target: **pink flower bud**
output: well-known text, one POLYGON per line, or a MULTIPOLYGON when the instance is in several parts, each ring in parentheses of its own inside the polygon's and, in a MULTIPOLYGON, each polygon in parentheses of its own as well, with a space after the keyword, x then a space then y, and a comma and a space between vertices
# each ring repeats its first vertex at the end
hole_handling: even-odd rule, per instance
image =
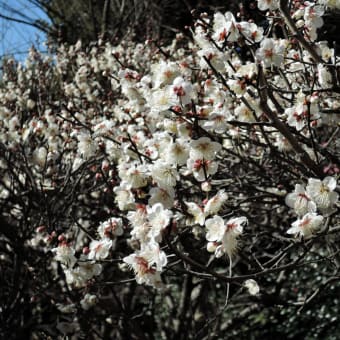
POLYGON ((106 160, 105 159, 102 163, 101 169, 104 171, 108 171, 110 167, 110 165, 108 161, 106 160))
POLYGON ((42 225, 38 227, 37 226, 36 232, 41 233, 45 231, 46 229, 47 228, 43 225, 42 225))
POLYGON ((202 183, 201 186, 202 191, 207 192, 211 191, 212 187, 210 182, 208 181, 206 181, 202 183))
POLYGON ((62 234, 58 236, 58 241, 61 242, 65 241, 65 236, 62 234))

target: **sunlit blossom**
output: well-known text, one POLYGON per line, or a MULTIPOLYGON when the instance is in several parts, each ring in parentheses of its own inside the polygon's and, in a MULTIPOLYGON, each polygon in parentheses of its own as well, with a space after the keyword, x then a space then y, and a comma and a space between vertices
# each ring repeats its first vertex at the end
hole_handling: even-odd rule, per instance
POLYGON ((296 236, 302 236, 305 238, 309 237, 319 229, 323 221, 324 217, 315 213, 307 213, 301 218, 292 223, 292 227, 287 231, 288 234, 292 234, 296 236))

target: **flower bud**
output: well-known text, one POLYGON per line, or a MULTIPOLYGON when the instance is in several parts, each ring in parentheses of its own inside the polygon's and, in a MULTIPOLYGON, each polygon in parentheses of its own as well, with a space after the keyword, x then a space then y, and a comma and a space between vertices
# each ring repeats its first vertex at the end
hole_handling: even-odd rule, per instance
POLYGON ((211 191, 212 187, 210 182, 208 181, 203 182, 201 183, 201 187, 202 191, 207 192, 211 191))
POLYGON ((207 245, 207 251, 211 253, 215 252, 216 248, 217 248, 217 244, 214 242, 208 242, 207 245))
POLYGON ((65 236, 62 234, 58 236, 58 241, 61 242, 65 241, 65 236))
POLYGON ((42 225, 38 227, 37 226, 36 232, 41 233, 45 231, 46 229, 47 228, 43 225, 42 225))

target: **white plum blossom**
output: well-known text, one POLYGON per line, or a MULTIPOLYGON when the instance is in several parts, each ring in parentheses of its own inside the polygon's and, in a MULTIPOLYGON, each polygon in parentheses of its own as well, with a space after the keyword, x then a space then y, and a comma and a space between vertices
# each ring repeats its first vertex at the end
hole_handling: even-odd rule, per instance
POLYGON ((169 209, 173 207, 175 195, 175 191, 172 187, 162 188, 159 187, 155 187, 150 189, 149 194, 151 196, 148 201, 148 205, 152 206, 158 203, 161 203, 165 209, 169 209))
POLYGON ((187 162, 187 167, 193 174, 196 180, 201 182, 207 180, 209 176, 210 176, 214 175, 217 171, 218 167, 218 163, 212 160, 198 159, 189 158, 187 162))
POLYGON ((219 190, 216 195, 209 199, 206 203, 204 207, 204 212, 206 216, 210 215, 214 215, 217 214, 222 207, 225 202, 227 201, 228 197, 224 190, 219 190))
POLYGON ((157 288, 158 287, 162 286, 162 283, 160 275, 161 272, 167 263, 167 259, 165 253, 161 250, 156 242, 152 242, 144 246, 141 250, 129 255, 122 260, 130 266, 134 271, 136 276, 136 280, 138 284, 144 284, 153 286, 157 288))
POLYGON ((320 118, 319 108, 318 107, 317 100, 311 100, 309 105, 307 105, 307 98, 300 92, 297 96, 297 102, 295 106, 285 110, 285 114, 287 115, 287 123, 291 126, 295 127, 299 131, 305 127, 309 121, 311 122, 310 126, 312 127, 317 126, 317 122, 320 118))
POLYGON ((166 161, 170 164, 176 164, 181 165, 185 164, 189 156, 189 150, 188 143, 183 139, 178 138, 176 141, 172 141, 167 147, 164 151, 163 155, 164 155, 166 161))
POLYGON ((113 217, 111 218, 110 218, 106 221, 101 223, 97 230, 99 235, 102 239, 109 238, 114 238, 123 234, 123 226, 122 219, 113 217))
POLYGON ((234 111, 237 119, 238 120, 241 122, 252 123, 256 121, 256 119, 252 109, 243 103, 242 103, 236 107, 234 111))
POLYGON ((280 133, 276 133, 275 136, 275 140, 274 144, 278 149, 280 151, 284 152, 288 152, 292 150, 292 147, 288 140, 280 133))
POLYGON ((256 281, 252 279, 249 279, 244 282, 244 286, 247 288, 250 295, 255 295, 259 294, 260 290, 260 288, 256 281))
POLYGON ((237 70, 236 75, 236 76, 245 78, 246 79, 250 79, 256 76, 257 74, 257 65, 253 62, 247 62, 246 64, 242 65, 241 64, 237 70))
POLYGON ((225 71, 225 62, 226 54, 228 53, 223 53, 210 45, 205 48, 201 49, 197 54, 201 57, 200 66, 203 69, 209 69, 209 64, 214 67, 217 71, 221 72, 225 71), (208 65, 207 61, 208 59, 209 63, 208 65))
POLYGON ((64 270, 66 281, 70 288, 74 287, 79 288, 86 286, 87 282, 95 276, 99 276, 102 271, 102 265, 94 262, 83 259, 78 262, 78 266, 71 269, 68 268, 64 270))
POLYGON ((180 102, 180 104, 185 105, 190 104, 191 100, 195 99, 195 94, 194 89, 191 83, 185 80, 181 77, 176 77, 173 82, 172 89, 173 93, 177 96, 180 102))
POLYGON ((222 149, 222 145, 219 143, 211 141, 211 139, 207 137, 202 137, 196 140, 192 140, 190 143, 190 157, 194 159, 198 159, 211 160, 215 158, 216 153, 217 153, 222 149))
POLYGON ((84 310, 88 310, 92 307, 97 303, 98 299, 96 295, 87 293, 80 302, 81 306, 84 310))
POLYGON ((173 215, 172 211, 167 209, 164 209, 163 205, 161 203, 157 203, 151 207, 147 207, 147 215, 148 221, 150 225, 150 230, 148 234, 151 240, 152 239, 156 240, 157 242, 162 240, 162 231, 168 226, 173 215))
POLYGON ((263 35, 264 29, 254 23, 244 22, 240 22, 238 25, 239 30, 242 35, 247 39, 247 43, 259 42, 263 39, 263 35))
POLYGON ((226 230, 225 223, 223 219, 220 216, 216 215, 215 216, 211 218, 206 220, 205 225, 207 229, 206 239, 211 242, 221 242, 225 234, 226 230))
POLYGON ((198 224, 202 226, 204 225, 205 219, 204 209, 197 204, 193 202, 185 202, 189 216, 187 219, 186 224, 190 226, 191 225, 198 224))
POLYGON ((157 184, 159 187, 163 188, 174 187, 176 184, 176 182, 179 177, 176 168, 172 165, 161 160, 159 160, 150 166, 150 172, 153 179, 157 184))
POLYGON ((203 126, 203 127, 209 131, 212 130, 215 132, 220 134, 225 133, 228 127, 228 123, 227 122, 232 119, 232 117, 231 112, 222 105, 217 105, 216 109, 212 110, 209 114, 206 121, 204 121, 203 126))
POLYGON ((98 149, 98 144, 95 142, 90 134, 85 132, 82 132, 76 135, 76 136, 78 140, 78 153, 86 160, 94 156, 95 156, 96 153, 98 149))
POLYGON ((129 185, 125 182, 121 182, 121 184, 120 185, 115 187, 114 189, 115 197, 115 201, 117 204, 120 210, 124 211, 125 210, 129 210, 134 207, 135 201, 134 196, 129 185))
POLYGON ((151 112, 157 114, 161 113, 162 112, 168 111, 169 109, 172 105, 176 105, 176 97, 172 90, 172 87, 169 85, 165 87, 160 89, 154 89, 149 97, 150 98, 147 98, 149 106, 151 107, 151 112))
POLYGON ((109 136, 110 135, 114 132, 113 131, 115 124, 114 120, 111 120, 105 119, 99 123, 95 126, 94 127, 94 137, 102 136, 107 135, 109 136))
POLYGON ((66 242, 61 242, 58 246, 58 247, 52 249, 52 252, 56 253, 55 254, 55 259, 70 268, 74 266, 77 261, 77 258, 73 255, 75 254, 75 250, 66 242))
POLYGON ((214 32, 212 36, 215 41, 221 46, 223 45, 225 41, 233 42, 237 41, 240 35, 234 16, 231 12, 226 12, 223 16, 223 14, 219 12, 214 14, 214 19, 213 30, 214 32))
MULTIPOLYGON (((316 43, 320 51, 320 54, 322 58, 325 62, 329 62, 331 59, 332 63, 334 60, 334 49, 329 47, 327 41, 321 41, 316 43)), ((340 1, 339 2, 340 4, 340 1)))
POLYGON ((292 223, 292 227, 287 231, 288 234, 292 234, 296 236, 301 236, 305 238, 309 237, 319 229, 323 221, 324 217, 320 215, 317 215, 317 213, 307 213, 301 218, 292 223))
POLYGON ((35 100, 34 102, 32 99, 28 99, 26 103, 27 108, 31 110, 32 109, 36 106, 35 100))
POLYGON ((332 76, 331 74, 325 65, 321 64, 318 64, 318 80, 321 87, 322 88, 327 88, 331 87, 332 83, 332 76))
POLYGON ((316 5, 310 2, 305 2, 306 8, 305 6, 304 13, 304 18, 306 28, 308 29, 306 34, 308 35, 309 39, 313 41, 317 39, 317 29, 323 26, 324 21, 323 20, 324 11, 324 7, 319 5, 316 5))
POLYGON ((247 88, 246 84, 243 80, 239 79, 229 79, 227 82, 228 85, 232 92, 233 91, 236 95, 238 97, 242 97, 246 92, 247 88))
POLYGON ((299 184, 297 184, 296 183, 294 192, 287 195, 285 199, 286 204, 290 207, 293 208, 298 216, 302 216, 309 212, 316 212, 316 205, 314 201, 312 199, 307 193, 303 185, 299 184))
POLYGON ((155 88, 163 87, 165 85, 171 85, 173 81, 176 77, 180 76, 180 72, 179 67, 175 62, 166 62, 162 60, 157 64, 154 64, 151 71, 152 73, 152 78, 154 85, 155 88))
POLYGON ((88 259, 93 260, 101 260, 106 258, 109 256, 109 252, 112 247, 113 243, 113 241, 109 239, 106 238, 98 241, 96 240, 91 241, 89 248, 90 251, 88 255, 88 259))
POLYGON ((142 250, 143 257, 148 260, 148 263, 154 265, 158 271, 162 271, 163 269, 167 264, 167 258, 165 252, 161 250, 159 244, 156 242, 150 241, 147 246, 143 246, 141 250, 142 250))
POLYGON ((132 229, 130 233, 133 239, 136 239, 143 243, 147 243, 149 240, 150 225, 147 218, 148 217, 147 212, 147 206, 143 204, 137 204, 136 206, 136 210, 134 211, 129 211, 127 215, 127 217, 132 227, 132 229))
POLYGON ((144 222, 146 223, 132 225, 134 226, 130 233, 132 238, 132 240, 137 240, 143 244, 147 244, 150 240, 149 234, 150 232, 150 226, 148 222, 144 222))
POLYGON ((279 0, 257 0, 258 6, 258 8, 262 11, 268 10, 268 9, 272 11, 278 9, 279 7, 279 0))
POLYGON ((318 209, 326 212, 332 208, 338 200, 339 195, 335 191, 337 183, 335 177, 327 176, 322 181, 318 179, 314 178, 309 178, 308 183, 306 187, 306 191, 310 196, 316 204, 318 209))
POLYGON ((119 175, 120 177, 129 187, 134 189, 143 187, 147 185, 148 171, 147 166, 135 162, 133 163, 123 163, 118 166, 119 171, 119 175))
POLYGON ((195 26, 194 37, 193 35, 196 44, 202 49, 208 49, 212 47, 205 30, 199 25, 198 24, 196 28, 195 26))
POLYGON ((38 148, 39 149, 34 150, 32 160, 35 164, 42 168, 45 166, 47 158, 47 152, 46 148, 42 147, 38 148))
MULTIPOLYGON (((159 144, 155 139, 147 139, 143 144, 143 154, 147 155, 150 159, 154 160, 158 158, 159 157, 159 153, 162 152, 162 148, 159 144)), ((162 139, 161 140, 162 142, 162 139)))
POLYGON ((136 204, 136 210, 132 211, 129 211, 127 214, 127 218, 132 225, 139 225, 143 224, 147 222, 147 209, 146 205, 142 204, 138 204, 137 206, 136 204))
POLYGON ((8 127, 10 131, 14 131, 19 128, 20 128, 20 122, 18 117, 16 116, 13 117, 7 121, 6 119, 4 123, 8 126, 8 127))
POLYGON ((263 63, 264 67, 279 66, 283 63, 284 56, 285 50, 285 46, 282 41, 273 39, 274 38, 264 38, 256 52, 256 58, 263 63))
POLYGON ((206 237, 207 241, 217 243, 217 246, 215 250, 215 257, 221 257, 225 253, 231 258, 237 250, 238 244, 238 237, 242 234, 243 230, 243 226, 247 223, 247 218, 245 217, 232 218, 225 222, 221 216, 215 215, 215 216, 205 221, 205 225, 207 230, 206 237))

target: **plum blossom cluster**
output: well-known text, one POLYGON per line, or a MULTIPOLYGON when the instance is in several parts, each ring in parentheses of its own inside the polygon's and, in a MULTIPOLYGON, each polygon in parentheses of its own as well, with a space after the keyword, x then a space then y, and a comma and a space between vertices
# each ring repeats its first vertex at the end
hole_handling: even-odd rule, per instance
MULTIPOLYGON (((283 1, 258 0, 258 9, 266 12, 264 25, 244 20, 230 12, 199 16, 192 30, 193 40, 188 42, 179 34, 170 46, 122 42, 116 46, 101 40, 87 48, 78 43, 73 46, 60 46, 55 57, 44 57, 32 48, 25 65, 10 60, 5 63, 0 91, 0 204, 6 218, 23 228, 19 239, 27 239, 25 246, 48 255, 48 271, 58 282, 59 292, 68 292, 68 302, 52 301, 60 311, 79 309, 84 313, 97 305, 108 310, 106 298, 111 288, 125 284, 131 295, 122 290, 122 304, 115 294, 110 295, 120 309, 118 320, 129 303, 137 303, 140 293, 163 287, 172 304, 171 289, 187 292, 192 288, 193 293, 183 298, 183 306, 195 296, 207 296, 207 288, 243 281, 248 293, 260 299, 261 280, 276 294, 275 275, 295 266, 293 259, 300 244, 298 240, 288 248, 276 228, 287 224, 287 204, 298 217, 287 232, 307 240, 326 223, 338 224, 339 126, 340 86, 336 73, 340 63, 331 44, 317 41, 317 33, 323 22, 322 16, 327 9, 338 5, 329 1, 292 2, 288 13, 283 1), (233 269, 226 273, 226 257, 233 269), (294 192, 286 193, 295 184, 294 192)), ((291 290, 282 282, 282 293, 291 290)), ((324 248, 324 259, 332 258, 324 248)))
POLYGON ((220 216, 216 215, 214 217, 209 219, 206 221, 207 233, 206 238, 209 242, 207 246, 208 251, 215 251, 216 257, 220 257, 224 254, 227 254, 230 258, 236 252, 237 248, 238 237, 242 234, 243 230, 243 226, 247 221, 246 217, 234 218, 230 219, 226 223, 220 216))
POLYGON ((62 235, 58 237, 59 245, 51 250, 55 253, 55 260, 60 262, 64 271, 67 284, 71 287, 82 287, 86 286, 87 282, 95 276, 100 275, 102 268, 101 264, 95 262, 106 259, 109 256, 110 250, 115 248, 117 237, 123 235, 122 220, 119 218, 109 218, 108 220, 101 223, 97 229, 97 232, 100 239, 98 240, 93 239, 90 244, 82 249, 82 254, 77 259, 75 255, 76 251, 73 246, 66 241, 64 236, 62 235))
POLYGON ((305 238, 309 237, 320 229, 324 221, 324 217, 328 216, 336 211, 336 207, 339 195, 335 190, 337 185, 335 177, 328 176, 321 180, 314 178, 309 178, 306 188, 300 184, 296 184, 294 192, 287 195, 285 200, 287 205, 294 210, 294 212, 298 215, 298 219, 292 223, 292 227, 287 232, 288 234, 292 234, 296 236, 301 236, 305 238))
MULTIPOLYGON (((97 158, 103 159, 95 175, 96 180, 115 178, 119 183, 111 183, 115 201, 120 211, 126 212, 131 228, 131 236, 141 244, 162 241, 162 233, 172 219, 180 221, 181 217, 170 209, 176 207, 190 222, 190 216, 194 216, 194 222, 204 226, 206 213, 194 202, 183 201, 188 208, 178 209, 180 203, 177 188, 184 180, 200 182, 203 191, 211 191, 211 180, 217 172, 223 149, 232 148, 234 141, 245 133, 234 122, 253 124, 267 121, 260 103, 260 94, 255 81, 259 71, 258 64, 266 69, 287 67, 290 72, 284 77, 266 75, 271 85, 279 92, 269 104, 288 125, 307 136, 311 129, 321 125, 322 109, 337 104, 316 91, 324 86, 323 65, 317 64, 319 77, 312 93, 307 96, 303 90, 293 91, 299 87, 306 87, 301 76, 300 67, 310 70, 314 67, 303 64, 311 58, 308 50, 298 51, 296 43, 286 39, 278 39, 265 36, 263 28, 251 23, 236 20, 232 13, 215 13, 211 32, 203 25, 198 25, 193 35, 199 49, 191 48, 200 58, 199 64, 202 69, 212 68, 228 75, 225 85, 218 77, 209 77, 194 83, 193 69, 195 65, 194 57, 180 50, 174 55, 175 61, 155 59, 148 63, 137 53, 144 48, 140 44, 134 53, 131 49, 124 53, 122 47, 113 47, 108 44, 92 48, 87 55, 80 51, 80 44, 68 49, 60 48, 55 69, 56 75, 65 77, 61 87, 66 100, 62 103, 51 100, 43 110, 32 98, 36 95, 28 90, 24 93, 14 87, 13 81, 8 74, 8 85, 1 98, 5 105, 15 102, 18 108, 33 113, 18 131, 19 122, 16 116, 11 118, 8 110, 2 110, 4 130, 3 141, 10 149, 17 150, 23 142, 31 153, 29 161, 33 164, 36 184, 48 188, 53 188, 53 177, 57 172, 58 162, 71 162, 73 171, 78 171, 86 161, 97 158), (253 61, 241 59, 239 55, 229 48, 242 40, 256 51, 253 61), (111 93, 107 94, 102 107, 96 107, 96 101, 103 89, 98 77, 99 73, 110 81, 111 93), (142 73, 123 65, 131 61, 148 65, 142 73), (73 81, 67 80, 67 67, 73 57, 76 64, 73 81), (280 92, 287 80, 292 87, 292 94, 288 101, 280 92), (112 102, 114 93, 121 93, 116 105, 112 102), (216 134, 221 138, 212 138, 211 133, 216 134)), ((123 234, 121 218, 114 217, 100 225, 97 232, 101 239, 91 241, 87 256, 89 260, 99 260, 107 258, 110 250, 114 248, 115 238, 123 234)), ((292 16, 295 21, 303 17, 306 33, 308 25, 318 28, 322 22, 320 5, 311 2, 297 8, 292 16)), ((290 150, 290 144, 285 143, 286 138, 272 126, 264 126, 261 135, 260 130, 254 129, 254 135, 258 142, 269 141, 286 151, 290 150)), ((19 64, 17 71, 17 82, 30 84, 33 67, 40 63, 48 64, 49 60, 42 61, 33 50, 25 68, 19 64)), ((325 61, 334 54, 329 47, 320 44, 318 53, 325 61)), ((258 2, 259 9, 278 11, 278 2, 258 2)), ((75 261, 70 258, 68 267, 73 267, 75 261)), ((60 248, 68 248, 63 242, 60 248)))

